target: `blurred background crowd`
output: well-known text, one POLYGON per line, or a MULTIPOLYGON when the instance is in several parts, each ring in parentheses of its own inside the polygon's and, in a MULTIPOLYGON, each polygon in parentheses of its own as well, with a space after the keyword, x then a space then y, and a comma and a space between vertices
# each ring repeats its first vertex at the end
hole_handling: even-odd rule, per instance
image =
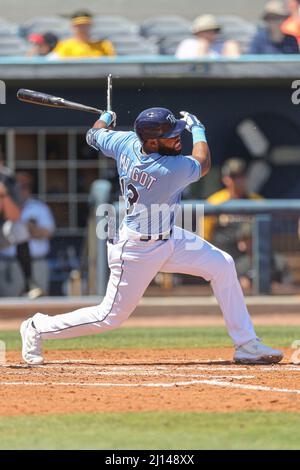
POLYGON ((33 56, 46 57, 47 59, 86 58, 121 55, 172 55, 180 59, 194 59, 200 57, 236 57, 247 54, 298 54, 300 37, 300 0, 271 0, 266 3, 254 22, 233 14, 217 15, 210 14, 209 11, 202 11, 192 20, 172 12, 168 15, 150 17, 140 22, 136 22, 125 16, 115 15, 100 15, 85 9, 79 10, 66 15, 32 17, 21 24, 15 24, 3 18, 0 19, 0 56, 33 56))

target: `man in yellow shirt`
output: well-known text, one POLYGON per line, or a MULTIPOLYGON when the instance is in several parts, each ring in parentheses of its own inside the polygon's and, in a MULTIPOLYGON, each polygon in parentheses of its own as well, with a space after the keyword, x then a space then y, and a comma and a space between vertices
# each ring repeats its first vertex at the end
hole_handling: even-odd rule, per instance
MULTIPOLYGON (((246 169, 246 163, 242 160, 237 158, 233 158, 226 161, 222 168, 222 181, 225 188, 211 195, 207 200, 210 204, 220 204, 233 199, 252 199, 259 200, 263 198, 260 195, 248 192, 247 188, 246 169)), ((237 233, 240 229, 241 222, 245 222, 245 217, 224 215, 217 216, 208 216, 204 218, 204 238, 208 241, 217 244, 221 249, 226 250, 233 256, 237 256, 237 233)))
POLYGON ((72 16, 72 27, 74 34, 74 36, 68 39, 63 40, 59 42, 51 55, 58 58, 94 58, 104 56, 115 56, 115 51, 111 41, 104 39, 100 41, 92 41, 91 38, 92 15, 85 11, 79 11, 72 16))

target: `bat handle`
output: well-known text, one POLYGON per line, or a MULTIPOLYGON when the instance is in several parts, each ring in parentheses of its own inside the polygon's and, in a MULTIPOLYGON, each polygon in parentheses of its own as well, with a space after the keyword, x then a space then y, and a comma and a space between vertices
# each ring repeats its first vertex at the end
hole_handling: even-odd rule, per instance
POLYGON ((112 110, 112 74, 109 74, 107 80, 107 110, 110 111, 112 110))

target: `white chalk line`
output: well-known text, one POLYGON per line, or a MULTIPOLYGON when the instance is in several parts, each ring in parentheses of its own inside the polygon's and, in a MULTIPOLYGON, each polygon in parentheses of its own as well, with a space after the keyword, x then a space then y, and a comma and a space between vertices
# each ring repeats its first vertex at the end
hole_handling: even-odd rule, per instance
MULTIPOLYGON (((256 376, 242 375, 216 375, 188 374, 179 374, 174 371, 185 370, 188 372, 197 371, 205 371, 221 373, 227 371, 245 371, 282 372, 287 371, 296 372, 300 372, 300 367, 287 364, 283 364, 278 366, 221 366, 205 366, 193 364, 194 365, 176 367, 177 361, 167 366, 155 365, 149 365, 145 370, 145 366, 140 365, 118 366, 98 365, 83 366, 77 365, 84 361, 78 360, 74 365, 67 361, 53 361, 41 366, 32 368, 25 365, 21 365, 18 371, 7 370, 10 367, 16 367, 16 365, 6 365, 3 369, 4 375, 19 375, 32 374, 36 376, 43 376, 46 382, 0 382, 0 385, 31 386, 43 386, 49 384, 53 386, 97 387, 170 387, 203 384, 209 385, 260 391, 268 391, 282 393, 291 393, 300 394, 300 390, 284 389, 256 385, 236 384, 231 381, 229 382, 220 379, 234 379, 239 380, 256 378, 256 376), (167 374, 170 377, 196 378, 200 378, 205 380, 194 380, 182 382, 160 383, 137 383, 133 384, 115 383, 109 383, 61 382, 47 382, 47 377, 38 370, 44 370, 48 372, 60 373, 63 375, 73 376, 75 371, 82 375, 114 376, 118 376, 122 375, 127 376, 163 376, 167 374), (61 371, 57 371, 57 367, 63 363, 65 367, 61 371), (94 368, 99 369, 110 369, 108 370, 90 370, 94 368), (66 369, 73 370, 69 373, 66 369)), ((95 361, 90 360, 91 364, 95 361)))
MULTIPOLYGON (((172 377, 195 378, 207 378, 207 374, 186 374, 163 372, 143 372, 139 371, 135 372, 114 372, 102 371, 98 372, 93 371, 89 372, 80 372, 78 375, 108 376, 129 377, 145 376, 146 377, 152 376, 165 377, 163 376, 172 377)), ((35 370, 25 371, 5 371, 4 375, 11 375, 15 376, 22 375, 28 375, 38 377, 44 377, 46 380, 48 376, 42 373, 35 370)), ((253 375, 214 375, 210 378, 230 378, 239 380, 248 379, 253 379, 257 377, 253 375)), ((74 376, 74 372, 70 372, 62 371, 60 375, 67 376, 74 376)), ((55 372, 56 376, 60 373, 55 372)), ((80 377, 77 378, 80 379, 80 377)))
MULTIPOLYGON (((155 368, 168 369, 168 368, 178 364, 180 368, 181 367, 187 367, 200 366, 200 367, 204 364, 214 364, 218 365, 218 363, 223 362, 231 362, 227 359, 221 358, 215 360, 201 359, 172 360, 166 359, 166 364, 163 364, 164 359, 162 357, 160 360, 161 364, 153 363, 146 364, 148 368, 155 367, 155 368), (183 366, 180 365, 183 364, 183 366)), ((105 363, 98 363, 94 360, 90 359, 90 360, 81 359, 81 360, 72 360, 62 360, 48 361, 43 365, 52 365, 54 366, 65 365, 77 367, 79 366, 76 364, 82 364, 89 363, 97 367, 107 367, 114 368, 112 367, 128 369, 128 367, 141 368, 145 368, 145 363, 140 364, 136 364, 136 362, 131 362, 125 363, 121 365, 112 365, 105 363)), ((229 367, 224 365, 220 364, 219 367, 229 367)))
MULTIPOLYGON (((162 362, 165 361, 169 364, 194 363, 190 365, 195 365, 205 363, 211 363, 228 361, 228 359, 225 359, 221 358, 213 360, 209 359, 173 359, 175 360, 162 358, 158 361, 162 362)), ((95 359, 86 359, 82 358, 84 359, 80 359, 58 360, 48 361, 47 364, 70 364, 70 366, 73 362, 74 364, 81 363, 89 363, 96 364, 95 359)), ((132 362, 131 360, 131 362, 127 362, 124 366, 126 365, 130 366, 131 365, 138 367, 139 365, 136 364, 136 361, 132 362)), ((98 363, 97 365, 100 366, 104 365, 105 367, 105 364, 98 363)), ((156 367, 155 363, 151 364, 156 367)), ((140 367, 143 367, 143 364, 141 364, 140 367)), ((150 366, 152 365, 150 364, 148 365, 150 366)))
POLYGON ((205 384, 211 386, 216 386, 228 388, 236 388, 248 390, 263 391, 278 393, 283 393, 300 394, 300 390, 286 389, 271 387, 255 385, 233 384, 235 383, 215 380, 193 380, 189 381, 168 383, 143 383, 135 384, 113 383, 100 383, 68 382, 0 382, 0 386, 46 386, 44 385, 71 387, 120 387, 135 388, 142 387, 165 388, 205 384))
POLYGON ((201 382, 210 385, 220 386, 223 387, 236 388, 249 390, 262 391, 267 391, 281 393, 289 393, 300 394, 300 390, 287 389, 283 389, 274 387, 263 386, 255 385, 237 384, 230 382, 214 380, 206 380, 208 381, 203 381, 201 382))
POLYGON ((194 380, 190 381, 165 383, 140 383, 136 384, 112 383, 102 383, 98 382, 94 383, 90 383, 76 382, 77 383, 69 382, 16 382, 0 382, 0 385, 7 386, 20 386, 18 385, 27 386, 43 386, 47 385, 56 386, 61 386, 84 387, 132 387, 130 388, 145 387, 166 388, 180 386, 185 386, 197 384, 202 383, 202 381, 194 380))
MULTIPOLYGON (((246 367, 234 366, 218 366, 220 367, 212 366, 211 367, 205 366, 197 366, 192 369, 197 370, 203 370, 212 371, 216 370, 223 371, 247 371, 251 370, 256 371, 270 372, 274 372, 293 371, 300 372, 300 366, 294 366, 286 364, 282 364, 281 366, 266 366, 250 365, 246 367)), ((181 368, 181 366, 175 369, 178 370, 189 370, 190 368, 186 366, 181 368)))
MULTIPOLYGON (((278 372, 291 371, 300 372, 300 366, 295 365, 283 364, 279 366, 260 366, 256 365, 250 366, 221 366, 182 366, 176 367, 176 370, 190 370, 213 371, 250 371, 278 372)), ((151 365, 146 368, 143 366, 118 366, 102 365, 100 364, 87 366, 73 365, 67 362, 64 365, 75 371, 97 369, 108 369, 111 371, 142 371, 149 372, 153 370, 157 370, 168 371, 174 367, 174 365, 166 366, 151 365)), ((58 369, 57 365, 50 362, 39 366, 31 366, 20 364, 8 364, 0 365, 0 371, 11 368, 30 370, 36 369, 51 370, 56 370, 58 369)), ((66 371, 65 367, 62 371, 66 371)))
MULTIPOLYGON (((255 367, 256 370, 274 371, 275 370, 293 370, 300 371, 300 365, 285 364, 275 365, 252 365, 244 366, 234 365, 230 366, 220 364, 218 365, 219 362, 230 362, 230 360, 222 358, 214 360, 194 359, 184 360, 167 360, 168 364, 164 365, 152 364, 147 364, 147 370, 151 368, 168 370, 169 368, 183 363, 183 366, 179 365, 177 369, 185 370, 194 367, 200 370, 214 370, 214 367, 217 369, 228 370, 247 370, 251 367, 255 367), (201 365, 204 363, 211 364, 215 364, 215 366, 207 366, 201 365)), ((40 367, 65 365, 69 366, 90 368, 92 366, 78 366, 77 364, 89 362, 96 367, 108 367, 113 370, 131 370, 129 369, 135 370, 139 368, 144 369, 146 364, 139 365, 132 362, 121 366, 97 363, 92 359, 88 360, 80 359, 82 360, 72 360, 50 361, 40 367)))

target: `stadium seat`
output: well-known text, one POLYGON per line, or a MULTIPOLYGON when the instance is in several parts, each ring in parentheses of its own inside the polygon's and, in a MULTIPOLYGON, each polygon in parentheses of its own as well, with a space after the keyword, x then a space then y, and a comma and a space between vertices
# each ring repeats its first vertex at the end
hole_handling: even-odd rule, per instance
POLYGON ((132 37, 133 36, 135 37, 138 33, 134 32, 130 32, 125 28, 120 28, 117 26, 109 27, 103 26, 105 27, 100 27, 100 24, 99 27, 93 27, 92 30, 91 36, 93 40, 100 40, 106 38, 110 38, 114 36, 132 37))
POLYGON ((141 34, 146 37, 158 38, 156 40, 160 40, 169 36, 181 35, 185 34, 190 35, 190 27, 191 23, 186 19, 180 16, 174 15, 166 16, 162 16, 154 17, 148 19, 141 23, 140 28, 141 34))
POLYGON ((113 40, 113 44, 118 55, 154 55, 159 54, 159 47, 151 41, 148 41, 141 37, 137 36, 134 38, 129 38, 127 39, 123 38, 119 41, 115 39, 113 40))
POLYGON ((164 38, 159 42, 160 52, 161 54, 166 55, 174 55, 178 46, 182 40, 192 37, 191 34, 183 34, 181 35, 170 36, 165 38, 164 38))
POLYGON ((108 32, 104 37, 112 41, 112 42, 117 41, 118 43, 122 41, 128 42, 139 41, 145 41, 145 38, 140 36, 136 34, 121 33, 114 31, 110 32, 108 32))
POLYGON ((42 34, 47 32, 51 32, 55 34, 59 37, 65 37, 70 35, 71 33, 70 21, 69 20, 57 17, 37 17, 22 24, 20 28, 20 33, 24 38, 33 33, 42 34))
POLYGON ((0 17, 0 25, 2 24, 11 25, 12 23, 8 20, 6 18, 0 17))
POLYGON ((101 37, 107 37, 111 34, 120 34, 137 35, 139 32, 139 26, 135 23, 124 17, 120 16, 96 16, 93 20, 93 29, 92 27, 93 36, 97 35, 101 37))
POLYGON ((18 37, 0 37, 0 56, 21 56, 25 55, 28 49, 28 45, 25 41, 18 37))
POLYGON ((237 41, 240 45, 243 54, 246 52, 250 43, 250 42, 256 31, 256 26, 253 24, 237 16, 229 16, 219 16, 218 19, 222 27, 222 32, 221 34, 223 39, 232 39, 237 41))
POLYGON ((5 22, 1 22, 1 18, 0 20, 0 37, 13 37, 18 35, 18 31, 19 29, 17 25, 5 22))

